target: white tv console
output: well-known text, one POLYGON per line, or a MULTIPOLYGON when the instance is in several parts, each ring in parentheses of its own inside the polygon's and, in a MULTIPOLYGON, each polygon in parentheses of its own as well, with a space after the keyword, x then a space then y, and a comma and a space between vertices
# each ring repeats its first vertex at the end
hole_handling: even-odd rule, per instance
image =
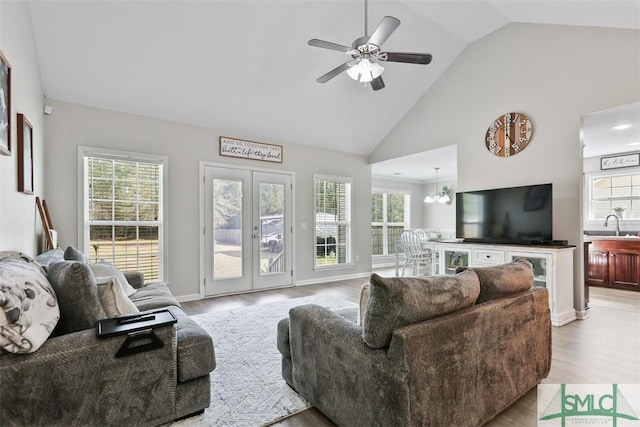
POLYGON ((510 262, 516 258, 523 257, 532 262, 535 272, 534 286, 547 288, 549 292, 549 302, 553 326, 562 326, 576 320, 573 298, 573 254, 576 246, 526 245, 506 245, 494 244, 434 242, 435 249, 439 256, 439 274, 454 274, 456 267, 461 266, 479 267, 497 265, 510 262))

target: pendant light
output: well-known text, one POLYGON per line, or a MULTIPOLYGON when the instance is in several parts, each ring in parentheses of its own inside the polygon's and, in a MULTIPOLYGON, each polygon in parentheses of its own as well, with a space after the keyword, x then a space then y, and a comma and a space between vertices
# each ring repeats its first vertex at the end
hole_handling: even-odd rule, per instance
POLYGON ((436 191, 429 194, 425 197, 424 202, 427 203, 437 203, 446 204, 451 202, 451 199, 448 193, 448 190, 443 189, 441 192, 438 190, 439 186, 438 185, 438 172, 440 168, 436 167, 435 169, 436 173, 436 191))

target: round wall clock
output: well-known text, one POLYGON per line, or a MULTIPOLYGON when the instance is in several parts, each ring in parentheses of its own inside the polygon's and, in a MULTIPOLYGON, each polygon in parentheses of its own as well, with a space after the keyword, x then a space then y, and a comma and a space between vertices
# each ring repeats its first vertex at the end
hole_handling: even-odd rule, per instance
POLYGON ((493 154, 499 157, 507 157, 517 154, 526 148, 530 141, 533 133, 533 127, 530 119, 525 115, 521 113, 511 112, 502 115, 492 122, 487 131, 486 136, 486 148, 493 154))

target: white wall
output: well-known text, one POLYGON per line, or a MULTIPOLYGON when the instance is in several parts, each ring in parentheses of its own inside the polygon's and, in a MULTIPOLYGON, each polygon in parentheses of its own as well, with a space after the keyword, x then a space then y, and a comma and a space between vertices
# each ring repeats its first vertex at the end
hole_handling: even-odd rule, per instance
MULTIPOLYGON (((456 209, 455 194, 457 190, 457 181, 446 180, 448 181, 439 181, 437 190, 442 191, 444 186, 449 186, 450 192, 451 204, 441 204, 437 203, 431 204, 424 204, 424 217, 423 221, 425 230, 432 230, 440 234, 444 238, 448 238, 455 230, 456 225, 455 221, 456 209)), ((423 192, 424 196, 432 192, 436 192, 436 182, 424 184, 423 192)))
POLYGON ((251 167, 280 169, 295 172, 295 232, 295 277, 298 282, 319 282, 330 276, 362 276, 371 271, 370 224, 371 219, 370 206, 371 189, 370 168, 365 157, 278 141, 266 141, 257 136, 243 135, 230 131, 209 129, 98 109, 69 103, 46 100, 53 108, 53 114, 46 117, 47 143, 52 147, 46 160, 46 188, 51 196, 48 203, 55 224, 59 231, 60 246, 79 246, 82 238, 78 235, 77 146, 82 145, 168 156, 168 201, 169 205, 167 235, 169 242, 168 284, 177 297, 199 294, 199 245, 200 241, 199 218, 199 161, 210 161, 251 167), (313 173, 354 177, 354 253, 360 260, 354 267, 316 273, 313 269, 314 250, 313 173), (218 156, 218 139, 220 135, 284 145, 284 162, 279 164, 218 156), (307 230, 300 230, 303 222, 308 224, 307 230))
POLYGON ((525 24, 510 24, 470 45, 374 151, 368 158, 371 163, 454 144, 458 147, 458 191, 553 182, 554 221, 553 228, 554 238, 567 240, 577 246, 574 257, 574 307, 583 307, 582 230, 580 194, 582 190, 582 150, 580 138, 581 115, 634 102, 640 100, 640 31, 584 27, 525 24), (487 152, 484 139, 489 124, 498 116, 509 111, 523 112, 530 117, 535 127, 532 142, 522 153, 510 158, 499 158, 487 152))
POLYGON ((42 227, 35 203, 35 195, 45 199, 43 165, 46 152, 44 132, 43 113, 44 98, 36 56, 29 10, 27 2, 21 1, 0 1, 0 49, 11 65, 11 156, 0 155, 0 250, 18 250, 33 256, 37 253, 42 236, 42 227), (17 159, 18 155, 17 136, 17 112, 25 115, 33 127, 34 185, 34 196, 17 192, 17 159))

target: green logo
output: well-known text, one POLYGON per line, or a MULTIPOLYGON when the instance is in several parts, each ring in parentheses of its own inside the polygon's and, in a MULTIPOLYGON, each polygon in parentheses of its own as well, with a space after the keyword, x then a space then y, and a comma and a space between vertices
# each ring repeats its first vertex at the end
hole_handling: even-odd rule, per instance
POLYGON ((558 419, 561 421, 561 426, 565 427, 567 419, 571 419, 571 424, 588 424, 593 425, 599 420, 616 427, 619 419, 637 421, 638 419, 631 406, 620 391, 617 384, 613 384, 611 391, 607 390, 603 393, 567 393, 566 384, 561 384, 559 390, 554 396, 551 401, 543 412, 539 420, 544 421, 558 419), (602 420, 603 416, 607 420, 602 420))

